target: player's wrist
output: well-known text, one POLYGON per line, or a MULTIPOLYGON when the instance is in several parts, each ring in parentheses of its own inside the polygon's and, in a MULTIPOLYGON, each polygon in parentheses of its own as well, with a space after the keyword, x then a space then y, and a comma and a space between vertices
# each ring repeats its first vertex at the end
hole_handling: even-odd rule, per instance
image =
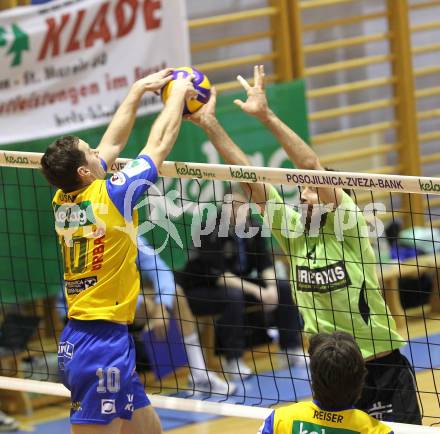
POLYGON ((136 102, 139 102, 143 95, 145 94, 146 90, 144 86, 142 86, 137 82, 135 82, 131 87, 128 94, 128 97, 136 102))
POLYGON ((177 89, 173 88, 168 98, 165 103, 165 107, 174 106, 178 106, 182 105, 182 112, 183 110, 183 105, 187 96, 187 91, 181 88, 177 89))
POLYGON ((220 126, 220 124, 218 120, 215 116, 216 115, 206 115, 200 119, 199 124, 206 132, 215 132, 220 126))
POLYGON ((256 114, 257 119, 264 124, 266 124, 270 123, 276 119, 276 116, 272 110, 268 107, 264 108, 266 109, 263 109, 257 113, 256 114))

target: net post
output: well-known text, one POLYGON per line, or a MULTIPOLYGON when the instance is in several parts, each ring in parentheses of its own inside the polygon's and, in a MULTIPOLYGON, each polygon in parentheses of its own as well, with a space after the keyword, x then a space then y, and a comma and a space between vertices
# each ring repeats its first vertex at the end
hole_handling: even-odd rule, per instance
POLYGON ((292 0, 288 2, 289 24, 289 32, 292 39, 291 45, 291 51, 290 55, 292 59, 293 77, 297 79, 304 78, 304 54, 302 36, 302 28, 301 11, 299 3, 299 0, 292 0))
MULTIPOLYGON (((396 1, 392 0, 387 0, 388 22, 389 28, 392 35, 390 39, 390 49, 393 56, 392 67, 395 78, 394 91, 397 101, 395 113, 398 124, 396 128, 397 142, 402 144, 402 148, 398 154, 405 175, 420 176, 421 172, 419 139, 418 134, 418 120, 413 114, 417 112, 414 88, 414 78, 411 49, 411 38, 409 18, 410 12, 407 0, 396 1)), ((405 216, 405 226, 415 225, 421 227, 424 223, 424 205, 422 195, 414 195, 410 198, 406 195, 402 196, 404 210, 412 210, 413 215, 411 222, 409 214, 405 216)))
POLYGON ((271 23, 270 24, 273 35, 272 40, 273 50, 277 56, 274 62, 275 71, 279 81, 290 81, 293 77, 292 62, 289 30, 288 11, 287 0, 270 0, 270 5, 277 8, 277 14, 270 19, 271 23))

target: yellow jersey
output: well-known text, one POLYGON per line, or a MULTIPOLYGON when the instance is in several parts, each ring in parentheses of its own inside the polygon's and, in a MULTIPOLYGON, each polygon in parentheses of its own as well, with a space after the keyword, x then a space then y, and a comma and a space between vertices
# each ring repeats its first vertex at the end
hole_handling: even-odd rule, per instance
POLYGON ((143 155, 132 161, 122 170, 106 180, 96 180, 83 189, 67 193, 60 190, 56 192, 52 203, 55 219, 55 228, 59 238, 64 261, 64 286, 69 318, 81 320, 104 320, 122 323, 131 323, 134 319, 137 299, 140 289, 140 276, 136 263, 138 214, 134 207, 139 198, 157 179, 157 170, 152 160, 147 156, 143 155))
POLYGON ((353 408, 337 411, 330 411, 324 410, 318 406, 316 402, 309 401, 305 402, 301 402, 277 409, 271 413, 260 428, 259 434, 369 434, 392 434, 393 430, 385 424, 375 419, 364 412, 353 408))

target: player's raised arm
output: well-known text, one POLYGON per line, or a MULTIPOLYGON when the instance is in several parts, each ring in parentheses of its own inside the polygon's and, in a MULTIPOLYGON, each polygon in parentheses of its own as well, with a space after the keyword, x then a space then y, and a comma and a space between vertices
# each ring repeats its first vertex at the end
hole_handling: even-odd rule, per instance
MULTIPOLYGON (((221 125, 216 117, 215 111, 216 103, 216 89, 213 87, 211 91, 210 101, 197 111, 186 118, 202 128, 206 133, 209 139, 215 147, 226 163, 234 165, 250 166, 249 158, 246 155, 230 137, 221 125)), ((264 184, 258 183, 241 183, 241 185, 247 187, 245 191, 252 201, 261 207, 263 213, 266 200, 266 190, 264 184)))
POLYGON ((185 98, 191 97, 196 93, 192 84, 192 75, 185 78, 178 78, 173 86, 171 93, 163 109, 155 121, 150 131, 146 146, 142 150, 137 158, 125 166, 123 170, 114 174, 106 183, 108 192, 113 202, 127 221, 131 221, 131 212, 140 197, 150 186, 156 182, 159 168, 173 147, 180 129, 185 98))
POLYGON ((114 115, 98 147, 99 155, 104 161, 110 167, 125 147, 134 124, 134 123, 141 98, 147 91, 156 92, 172 79, 172 68, 167 68, 155 73, 147 76, 135 82, 130 89, 128 94, 114 115))
POLYGON ((196 93, 192 83, 194 75, 189 75, 184 78, 177 78, 172 88, 171 93, 166 103, 164 108, 154 123, 150 132, 146 145, 139 154, 148 155, 152 160, 158 169, 171 150, 177 138, 180 129, 184 104, 186 98, 194 97, 196 93))
MULTIPOLYGON (((265 91, 265 82, 264 65, 254 66, 254 85, 252 86, 241 76, 237 77, 247 93, 247 100, 244 102, 240 100, 233 101, 245 112, 257 118, 261 122, 271 131, 281 144, 289 157, 298 169, 315 170, 324 170, 317 155, 297 134, 278 118, 276 114, 269 107, 265 91)), ((319 188, 318 192, 320 200, 325 203, 339 203, 342 195, 342 189, 324 188, 319 188)))

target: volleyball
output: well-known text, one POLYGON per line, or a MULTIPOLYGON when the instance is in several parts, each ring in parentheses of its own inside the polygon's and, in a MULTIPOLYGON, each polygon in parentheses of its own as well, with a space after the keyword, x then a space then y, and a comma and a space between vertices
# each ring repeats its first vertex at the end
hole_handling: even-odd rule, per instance
POLYGON ((197 69, 192 67, 178 67, 173 72, 173 79, 162 88, 161 93, 162 100, 165 104, 169 96, 175 80, 180 77, 187 77, 190 73, 194 75, 193 85, 197 93, 197 97, 185 100, 186 101, 183 113, 185 115, 194 113, 202 107, 209 100, 211 92, 210 90, 211 86, 210 82, 206 75, 197 69))

